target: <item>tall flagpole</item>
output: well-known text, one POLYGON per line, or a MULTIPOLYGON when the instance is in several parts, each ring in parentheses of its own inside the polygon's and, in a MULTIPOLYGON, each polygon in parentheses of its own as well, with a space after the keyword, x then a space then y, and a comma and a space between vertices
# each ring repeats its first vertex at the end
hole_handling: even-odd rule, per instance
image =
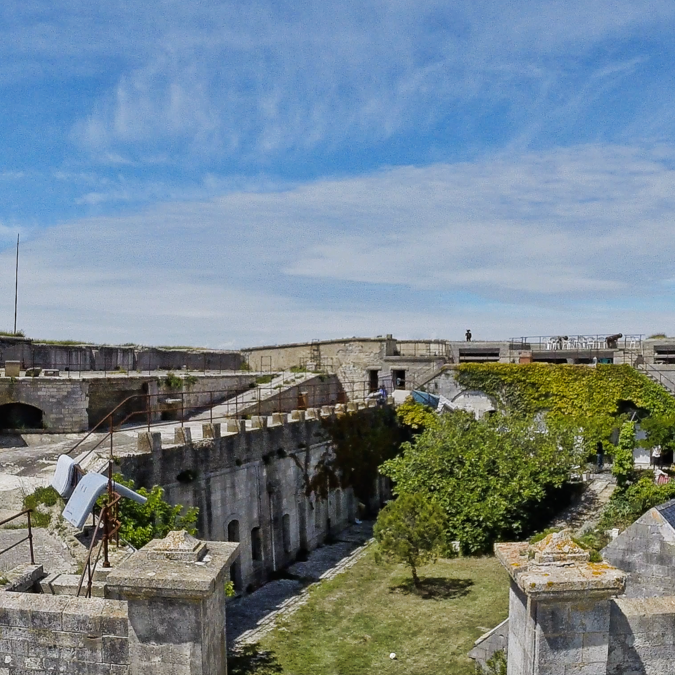
POLYGON ((19 246, 20 236, 21 235, 17 234, 17 244, 16 257, 15 280, 15 296, 14 319, 14 335, 16 335, 17 329, 17 318, 18 296, 18 280, 19 258, 19 246))

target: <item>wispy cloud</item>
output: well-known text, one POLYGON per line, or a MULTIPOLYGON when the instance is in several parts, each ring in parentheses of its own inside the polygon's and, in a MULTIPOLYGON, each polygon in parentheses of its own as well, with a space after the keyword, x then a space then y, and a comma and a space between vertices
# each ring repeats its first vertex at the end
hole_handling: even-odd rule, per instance
MULTIPOLYGON (((347 2, 341 3, 205 3, 187 16, 175 6, 158 23, 144 53, 131 58, 115 83, 74 127, 74 139, 103 157, 118 154, 136 160, 154 146, 173 143, 173 155, 242 158, 248 161, 270 160, 285 152, 303 152, 319 146, 328 149, 351 143, 377 145, 397 134, 430 130, 445 119, 461 123, 476 110, 505 113, 521 138, 553 115, 568 129, 603 90, 635 77, 646 60, 645 54, 627 41, 649 32, 651 42, 665 42, 675 15, 672 4, 658 1, 603 3, 577 1, 541 4, 527 1, 497 5, 486 2, 347 2), (624 40, 624 54, 616 53, 616 43, 624 40)), ((107 40, 111 50, 122 50, 124 41, 107 40)), ((142 13, 141 22, 150 22, 153 12, 142 13)))
MULTIPOLYGON (((234 191, 211 200, 162 204, 125 216, 82 219, 32 235, 23 252, 21 286, 21 325, 34 334, 50 333, 102 340, 176 341, 215 345, 233 341, 239 345, 345 334, 396 332, 403 337, 436 333, 458 337, 467 323, 494 337, 536 332, 614 330, 675 330, 675 308, 664 280, 675 278, 675 244, 672 221, 675 204, 675 147, 623 147, 595 145, 552 151, 495 157, 470 163, 396 168, 357 178, 319 181, 271 191, 234 191)), ((0 287, 11 288, 11 250, 0 255, 0 287)), ((10 293, 0 293, 0 314, 10 316, 10 293)))

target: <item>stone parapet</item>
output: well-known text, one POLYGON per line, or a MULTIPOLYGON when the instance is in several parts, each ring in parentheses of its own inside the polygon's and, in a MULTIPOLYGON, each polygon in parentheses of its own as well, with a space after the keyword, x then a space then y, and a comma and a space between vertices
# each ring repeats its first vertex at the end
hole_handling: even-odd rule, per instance
POLYGON ((183 532, 171 532, 164 540, 154 540, 109 573, 106 585, 106 596, 127 602, 129 621, 129 650, 132 667, 129 675, 209 675, 226 672, 225 616, 223 611, 225 606, 224 583, 230 566, 238 554, 239 543, 202 542, 183 532))

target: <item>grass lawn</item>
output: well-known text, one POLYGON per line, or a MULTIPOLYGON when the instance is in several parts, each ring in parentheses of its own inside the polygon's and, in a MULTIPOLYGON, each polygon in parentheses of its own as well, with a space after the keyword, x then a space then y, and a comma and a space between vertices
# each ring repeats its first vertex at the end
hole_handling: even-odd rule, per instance
POLYGON ((413 593, 409 575, 402 565, 376 565, 371 552, 346 573, 318 586, 312 593, 309 602, 262 641, 259 648, 270 651, 267 665, 257 670, 251 667, 233 668, 232 673, 283 673, 287 675, 361 675, 399 673, 426 675, 474 675, 474 664, 466 655, 476 638, 508 616, 508 576, 494 557, 443 560, 421 569, 420 576, 424 578, 422 593, 413 593), (390 652, 396 652, 397 660, 389 660, 390 652))

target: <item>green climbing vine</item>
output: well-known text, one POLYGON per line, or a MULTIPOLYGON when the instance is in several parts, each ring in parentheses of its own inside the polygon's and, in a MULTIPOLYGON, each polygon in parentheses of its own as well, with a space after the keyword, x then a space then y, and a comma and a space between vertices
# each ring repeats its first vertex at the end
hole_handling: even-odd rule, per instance
POLYGON ((565 417, 579 419, 591 417, 610 417, 622 413, 621 404, 627 401, 653 415, 663 415, 675 413, 675 401, 662 387, 628 365, 599 364, 595 369, 587 366, 544 364, 464 364, 458 367, 457 382, 465 388, 483 391, 494 399, 499 406, 513 413, 531 415, 546 411, 552 417, 565 417))

